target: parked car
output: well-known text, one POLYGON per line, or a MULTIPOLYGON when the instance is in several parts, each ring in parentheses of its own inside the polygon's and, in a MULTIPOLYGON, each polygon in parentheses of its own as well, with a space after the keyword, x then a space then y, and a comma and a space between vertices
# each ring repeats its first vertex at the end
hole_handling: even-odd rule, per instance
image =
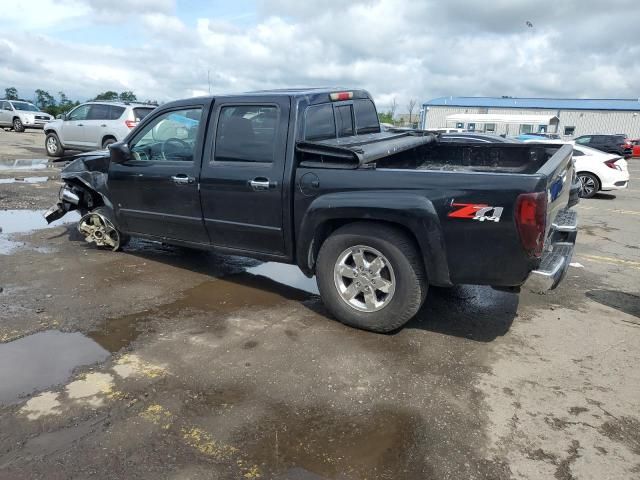
POLYGON ((576 189, 571 145, 542 146, 519 143, 493 143, 441 142, 435 134, 419 131, 381 132, 375 106, 366 90, 293 89, 186 99, 164 104, 146 117, 122 142, 111 145, 108 151, 81 154, 60 174, 65 184, 58 202, 44 215, 50 223, 73 209, 81 212, 78 229, 88 242, 116 250, 123 246, 129 236, 141 236, 169 243, 298 265, 307 276, 316 276, 321 298, 333 316, 346 324, 378 332, 394 331, 413 317, 425 301, 428 285, 482 284, 517 292, 522 285, 540 291, 555 288, 569 268, 577 232, 577 219, 570 193, 576 189))
POLYGON ((631 140, 632 148, 632 157, 636 158, 640 156, 640 139, 633 139, 635 140, 631 140))
POLYGON ((623 189, 627 188, 630 177, 628 169, 627 161, 619 155, 606 153, 592 148, 574 144, 573 158, 575 162, 577 175, 581 183, 580 196, 583 198, 590 198, 600 191, 607 191, 623 189))
POLYGON ((154 109, 153 105, 124 102, 88 102, 78 106, 65 115, 45 125, 44 130, 46 135, 45 146, 48 155, 54 157, 63 156, 66 149, 90 151, 100 149, 105 149, 110 145, 124 139, 134 127, 154 109))
POLYGON ((42 111, 33 104, 25 101, 11 100, 0 100, 0 127, 9 127, 18 132, 22 132, 29 128, 37 128, 41 129, 45 124, 53 119, 52 116, 42 111))
POLYGON ((623 134, 597 134, 595 135, 585 135, 578 137, 574 140, 576 144, 593 148, 605 152, 622 156, 630 156, 632 152, 632 146, 630 140, 623 134))
MULTIPOLYGON (((579 197, 584 198, 590 198, 596 195, 600 191, 605 191, 618 190, 627 188, 630 178, 627 161, 619 155, 606 153, 599 150, 570 142, 563 142, 573 146, 573 157, 575 165, 575 170, 580 183, 579 197)), ((525 141, 525 143, 542 143, 539 141, 525 141)), ((549 141, 543 143, 557 144, 557 142, 549 141)))

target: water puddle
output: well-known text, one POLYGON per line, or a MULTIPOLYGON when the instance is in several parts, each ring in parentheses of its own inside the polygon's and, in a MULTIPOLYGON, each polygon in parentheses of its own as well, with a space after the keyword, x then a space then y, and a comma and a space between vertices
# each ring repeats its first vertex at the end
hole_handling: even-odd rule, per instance
MULTIPOLYGON (((10 239, 9 234, 25 233, 36 230, 55 227, 69 223, 77 222, 81 216, 76 212, 70 212, 62 218, 50 224, 47 223, 43 216, 44 210, 4 210, 0 212, 0 255, 5 255, 10 254, 15 250, 24 246, 24 242, 18 242, 10 239)), ((39 251, 46 252, 47 248, 38 248, 39 251)))
POLYGON ((424 450, 417 456, 419 444, 424 449, 423 437, 428 431, 421 418, 411 413, 394 408, 374 408, 361 414, 346 414, 330 409, 315 408, 292 411, 286 407, 280 406, 259 422, 259 431, 243 432, 243 446, 252 462, 263 466, 273 478, 294 478, 302 480, 337 478, 431 478, 430 466, 424 463, 424 450))
POLYGON ((5 170, 37 170, 46 169, 50 162, 46 159, 18 159, 16 160, 0 160, 0 171, 5 170))
POLYGON ((4 344, 0 344, 0 404, 10 404, 20 400, 22 396, 28 395, 37 390, 43 390, 67 381, 75 368, 103 361, 109 357, 109 352, 94 341, 79 333, 66 333, 55 330, 41 332, 4 344))
POLYGON ((292 265, 273 262, 266 262, 254 267, 247 269, 247 273, 258 276, 262 276, 287 286, 301 290, 314 295, 319 295, 315 277, 309 278, 304 275, 296 265, 292 265))
POLYGON ((0 184, 4 184, 23 183, 30 184, 43 183, 49 180, 49 176, 33 176, 35 177, 13 178, 0 178, 0 184))

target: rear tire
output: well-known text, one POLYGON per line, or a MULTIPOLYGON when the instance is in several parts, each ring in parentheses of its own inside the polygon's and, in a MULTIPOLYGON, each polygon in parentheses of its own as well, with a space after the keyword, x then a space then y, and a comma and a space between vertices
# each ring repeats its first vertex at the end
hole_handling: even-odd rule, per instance
POLYGON ((422 260, 413 240, 396 228, 372 222, 357 222, 339 228, 322 244, 317 261, 316 275, 319 290, 324 303, 333 316, 344 324, 370 331, 385 333, 398 329, 415 315, 425 299, 428 287, 422 260))
POLYGON ((590 173, 584 172, 579 172, 577 175, 581 183, 579 194, 580 198, 591 198, 596 195, 601 188, 600 180, 594 175, 590 173))
POLYGON ((55 157, 60 157, 64 155, 64 150, 56 133, 50 133, 46 135, 45 144, 45 149, 48 156, 55 157))
POLYGON ((25 130, 25 128, 20 119, 20 118, 17 117, 13 119, 13 130, 16 132, 24 132, 25 130))
POLYGON ((104 140, 102 144, 102 149, 108 149, 109 145, 116 143, 116 139, 112 138, 108 138, 104 140))

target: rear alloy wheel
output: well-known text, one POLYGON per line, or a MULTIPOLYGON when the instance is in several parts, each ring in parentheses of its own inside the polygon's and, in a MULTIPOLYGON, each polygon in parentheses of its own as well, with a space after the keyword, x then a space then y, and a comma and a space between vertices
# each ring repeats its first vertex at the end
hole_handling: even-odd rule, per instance
POLYGON ((50 133, 46 135, 45 143, 46 151, 48 156, 55 157, 59 157, 64 154, 64 150, 61 145, 59 139, 55 133, 50 133))
POLYGON ((13 130, 16 132, 24 132, 25 128, 20 119, 16 117, 13 121, 13 130))
POLYGON ((577 174, 581 184, 579 194, 580 198, 592 198, 600 189, 600 183, 598 179, 593 175, 589 173, 581 172, 577 174))
POLYGON ((422 260, 414 241, 397 228, 375 222, 356 222, 339 228, 324 241, 319 252, 316 267, 316 277, 322 300, 333 316, 343 323, 359 328, 376 332, 389 332, 398 329, 415 315, 424 301, 428 288, 422 260))
POLYGON ((102 142, 102 149, 106 150, 111 144, 116 143, 116 140, 112 138, 108 138, 102 142))
POLYGON ((104 209, 98 208, 88 213, 81 218, 78 224, 78 230, 84 237, 88 243, 94 243, 96 246, 108 248, 114 251, 118 251, 127 243, 128 237, 119 231, 104 213, 104 209))

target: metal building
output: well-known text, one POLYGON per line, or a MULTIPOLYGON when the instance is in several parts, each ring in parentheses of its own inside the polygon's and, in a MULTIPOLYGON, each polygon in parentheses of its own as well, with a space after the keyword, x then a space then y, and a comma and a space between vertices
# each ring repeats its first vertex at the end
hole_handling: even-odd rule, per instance
POLYGON ((565 99, 498 97, 440 97, 424 103, 420 112, 420 125, 422 129, 455 128, 515 136, 522 133, 539 132, 556 132, 563 138, 570 139, 584 134, 606 133, 610 134, 621 133, 627 134, 631 138, 640 138, 640 99, 565 99))

